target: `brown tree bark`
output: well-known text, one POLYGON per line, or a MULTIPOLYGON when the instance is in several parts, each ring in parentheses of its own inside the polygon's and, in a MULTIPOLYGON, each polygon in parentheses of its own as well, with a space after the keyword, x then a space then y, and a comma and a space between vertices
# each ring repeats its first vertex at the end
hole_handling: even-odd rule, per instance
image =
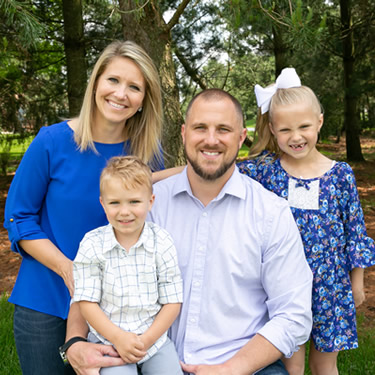
POLYGON ((156 0, 150 0, 144 7, 140 7, 139 2, 132 0, 119 0, 120 9, 122 21, 124 39, 134 41, 143 47, 149 54, 153 60, 159 72, 163 92, 164 120, 162 143, 165 154, 165 163, 166 167, 177 165, 183 165, 185 161, 180 130, 183 123, 183 117, 180 108, 179 94, 176 79, 176 75, 172 52, 172 46, 171 29, 177 23, 180 16, 191 0, 182 0, 174 15, 167 24, 164 20, 156 0))
POLYGON ((353 35, 351 8, 351 0, 340 0, 341 36, 342 34, 343 56, 344 78, 345 95, 344 102, 344 126, 346 133, 346 143, 347 159, 350 161, 362 161, 364 160, 361 149, 360 140, 359 116, 357 107, 359 96, 355 87, 355 49, 353 35))
POLYGON ((82 5, 82 0, 62 0, 64 24, 64 45, 66 57, 68 91, 69 115, 73 117, 79 114, 87 82, 87 68, 85 56, 85 49, 83 28, 82 5))

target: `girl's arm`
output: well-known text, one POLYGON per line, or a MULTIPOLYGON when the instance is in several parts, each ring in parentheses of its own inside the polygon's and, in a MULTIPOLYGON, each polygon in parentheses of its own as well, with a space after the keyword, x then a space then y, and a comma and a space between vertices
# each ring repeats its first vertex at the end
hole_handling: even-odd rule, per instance
POLYGON ((177 166, 179 167, 175 167, 158 171, 152 173, 152 182, 155 183, 162 180, 177 174, 181 173, 185 167, 186 166, 177 166))
POLYGON ((138 335, 123 330, 111 321, 96 302, 80 301, 79 304, 80 310, 83 316, 96 331, 112 343, 125 363, 135 363, 142 359, 147 354, 143 344, 138 335))
POLYGON ((355 303, 355 307, 359 307, 365 300, 364 285, 364 269, 362 268, 353 268, 350 274, 351 281, 352 285, 352 289, 353 297, 355 303))
POLYGON ((146 350, 150 348, 170 327, 177 317, 180 311, 181 305, 180 303, 172 303, 163 305, 161 309, 157 315, 154 321, 148 330, 140 336, 140 338, 144 344, 144 349, 146 350))
POLYGON ((73 267, 73 262, 68 258, 48 239, 37 239, 35 240, 20 240, 19 243, 23 250, 30 255, 39 262, 50 269, 63 278, 64 282, 68 289, 71 297, 74 292, 73 267))

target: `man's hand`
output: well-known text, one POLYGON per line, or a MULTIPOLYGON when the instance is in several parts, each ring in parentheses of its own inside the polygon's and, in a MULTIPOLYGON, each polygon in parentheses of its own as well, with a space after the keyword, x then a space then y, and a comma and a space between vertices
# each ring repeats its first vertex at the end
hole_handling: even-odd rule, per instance
POLYGON ((235 375, 232 371, 223 364, 221 365, 190 365, 180 362, 182 368, 185 372, 198 375, 235 375))
POLYGON ((104 367, 124 365, 124 362, 116 351, 112 346, 106 345, 83 342, 77 342, 68 349, 66 353, 69 362, 78 375, 99 375, 100 368, 104 367))

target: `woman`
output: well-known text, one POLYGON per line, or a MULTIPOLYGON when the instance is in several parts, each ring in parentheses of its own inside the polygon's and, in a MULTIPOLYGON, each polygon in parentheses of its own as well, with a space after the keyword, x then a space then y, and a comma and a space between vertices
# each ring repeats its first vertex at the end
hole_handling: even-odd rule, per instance
POLYGON ((5 226, 9 233, 12 250, 21 254, 23 258, 17 279, 9 301, 15 304, 14 323, 14 336, 23 374, 63 374, 66 369, 60 358, 58 348, 65 341, 66 323, 70 300, 73 290, 72 261, 76 254, 80 240, 86 232, 107 222, 99 201, 99 178, 101 170, 112 156, 131 154, 138 156, 155 170, 163 166, 159 142, 162 123, 162 105, 160 84, 157 71, 152 61, 145 51, 133 42, 118 42, 111 44, 103 51, 94 68, 88 84, 79 117, 47 127, 43 127, 26 152, 9 189, 5 212, 5 226))

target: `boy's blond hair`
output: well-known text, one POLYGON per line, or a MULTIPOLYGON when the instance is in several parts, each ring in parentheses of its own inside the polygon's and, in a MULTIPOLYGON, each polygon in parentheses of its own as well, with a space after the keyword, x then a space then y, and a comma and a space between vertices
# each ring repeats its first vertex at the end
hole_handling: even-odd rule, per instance
POLYGON ((112 157, 108 162, 106 166, 103 170, 100 177, 100 192, 102 195, 104 188, 104 183, 113 178, 118 178, 123 182, 125 189, 135 189, 141 186, 146 187, 152 195, 152 173, 149 167, 139 158, 135 156, 119 156, 117 157, 112 157))

